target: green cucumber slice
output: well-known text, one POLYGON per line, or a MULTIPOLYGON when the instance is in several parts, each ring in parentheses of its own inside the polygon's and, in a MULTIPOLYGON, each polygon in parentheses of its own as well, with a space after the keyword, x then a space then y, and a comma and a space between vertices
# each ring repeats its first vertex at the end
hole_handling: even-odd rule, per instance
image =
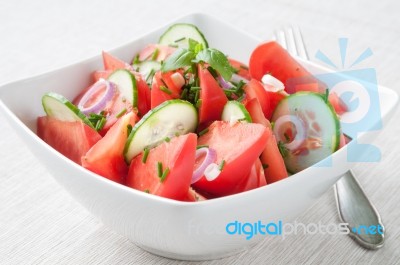
POLYGON ((137 107, 138 103, 138 92, 137 85, 135 77, 129 70, 123 69, 119 69, 115 71, 108 77, 108 80, 114 83, 117 87, 122 97, 132 104, 133 107, 137 107))
MULTIPOLYGON (((324 98, 319 94, 311 92, 298 92, 282 100, 274 111, 271 121, 275 124, 278 119, 285 115, 293 115, 296 119, 300 119, 304 125, 306 138, 304 143, 309 145, 303 145, 295 150, 291 150, 285 149, 283 156, 287 170, 292 173, 296 173, 318 162, 332 154, 338 149, 340 136, 340 124, 337 116, 333 108, 329 102, 325 102, 324 98)), ((292 140, 286 140, 279 143, 284 146, 292 140)), ((274 134, 278 141, 284 137, 274 134)))
POLYGON ((245 121, 249 123, 253 122, 249 113, 243 104, 237 101, 228 101, 224 107, 221 118, 221 120, 226 121, 232 122, 235 121, 245 121))
POLYGON ((204 36, 200 30, 195 26, 191 24, 185 23, 177 23, 168 28, 160 38, 158 43, 165 45, 175 45, 179 48, 189 48, 189 38, 194 40, 202 44, 204 48, 208 48, 208 44, 204 36))
POLYGON ((58 120, 72 122, 77 121, 81 121, 93 128, 92 124, 86 116, 80 111, 78 107, 61 95, 53 92, 50 92, 45 94, 42 98, 42 103, 44 110, 48 116, 58 119, 58 120))
POLYGON ((125 146, 124 151, 125 160, 130 163, 131 159, 142 152, 146 148, 152 148, 167 138, 171 138, 177 135, 182 135, 190 132, 194 132, 198 123, 198 115, 196 109, 190 102, 178 99, 173 100, 168 100, 147 113, 132 129, 125 146))
POLYGON ((155 73, 161 69, 161 65, 160 62, 156 61, 141 61, 143 62, 136 63, 132 65, 133 69, 138 72, 142 74, 144 78, 147 83, 151 83, 152 80, 151 80, 155 73))

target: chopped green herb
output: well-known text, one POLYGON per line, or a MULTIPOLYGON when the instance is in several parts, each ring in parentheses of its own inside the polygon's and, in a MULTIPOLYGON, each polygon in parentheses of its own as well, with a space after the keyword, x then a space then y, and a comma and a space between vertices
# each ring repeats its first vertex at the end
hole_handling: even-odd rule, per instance
POLYGON ((198 133, 199 136, 201 136, 207 133, 209 130, 208 128, 207 128, 203 130, 198 133))
POLYGON ((270 122, 271 126, 271 129, 274 129, 275 124, 276 123, 272 121, 270 122))
POLYGON ((207 69, 215 79, 218 78, 218 73, 217 72, 213 67, 209 66, 208 65, 207 69))
POLYGON ((132 64, 139 64, 140 63, 139 54, 137 54, 134 58, 132 62, 132 64))
POLYGON ((133 125, 129 124, 127 126, 127 133, 129 136, 132 130, 132 126, 133 125))
POLYGON ((106 118, 103 116, 96 124, 96 128, 95 126, 96 131, 100 131, 104 126, 106 122, 106 118))
POLYGON ((289 150, 286 147, 283 142, 279 141, 278 144, 278 148, 283 158, 286 158, 288 154, 289 150))
POLYGON ((161 179, 163 172, 163 166, 161 162, 157 162, 157 169, 158 177, 161 179))
POLYGON ((241 102, 244 100, 245 96, 245 94, 243 94, 238 98, 237 97, 236 101, 241 102))
POLYGON ((169 44, 167 45, 174 48, 178 48, 179 46, 176 44, 169 44))
POLYGON ((262 166, 264 170, 265 169, 269 167, 269 165, 268 164, 264 164, 263 162, 262 166))
POLYGON ((326 89, 325 92, 324 96, 323 94, 322 96, 326 104, 328 102, 329 96, 329 89, 326 89))
POLYGON ((149 149, 147 148, 145 148, 143 153, 142 162, 142 163, 146 163, 149 152, 149 149))
POLYGON ((191 89, 189 90, 194 91, 201 90, 201 87, 195 86, 193 86, 189 88, 191 89))
POLYGON ((165 139, 163 139, 167 142, 170 142, 171 139, 169 137, 165 137, 165 139))
POLYGON ((145 189, 147 190, 144 190, 144 192, 150 194, 150 190, 149 189, 145 189))
POLYGON ((207 148, 210 146, 206 145, 199 145, 196 147, 196 151, 197 150, 201 148, 207 148))
POLYGON ((176 43, 182 41, 186 39, 186 37, 181 37, 183 38, 180 38, 174 41, 176 43))
POLYGON ((119 118, 123 116, 127 111, 127 109, 126 108, 122 109, 117 115, 116 113, 116 118, 119 118))
POLYGON ((249 68, 245 65, 241 64, 240 67, 241 68, 245 70, 249 70, 249 68))
POLYGON ((155 70, 153 69, 152 68, 146 78, 146 83, 151 83, 153 77, 155 73, 155 70))
POLYGON ((181 136, 180 135, 180 133, 179 132, 175 132, 174 136, 175 135, 177 137, 181 136))
POLYGON ((160 49, 156 48, 153 53, 151 59, 152 60, 156 60, 158 56, 159 52, 159 50, 160 49))
POLYGON ((202 100, 200 99, 198 99, 196 103, 196 108, 200 108, 202 104, 202 100))
POLYGON ((285 132, 283 135, 285 138, 286 142, 289 142, 290 140, 290 139, 289 135, 285 132))
POLYGON ((164 172, 163 172, 161 177, 160 180, 162 182, 165 180, 168 175, 170 171, 171 170, 167 167, 164 172))
POLYGON ((181 94, 180 97, 182 99, 187 99, 188 90, 187 89, 183 89, 181 94))
POLYGON ((196 90, 194 100, 194 102, 197 102, 199 100, 200 92, 199 90, 196 90))
POLYGON ((219 170, 222 171, 224 167, 225 163, 225 160, 222 160, 219 166, 219 170))
POLYGON ((166 86, 160 86, 160 90, 169 95, 173 94, 172 93, 171 89, 170 91, 166 86))

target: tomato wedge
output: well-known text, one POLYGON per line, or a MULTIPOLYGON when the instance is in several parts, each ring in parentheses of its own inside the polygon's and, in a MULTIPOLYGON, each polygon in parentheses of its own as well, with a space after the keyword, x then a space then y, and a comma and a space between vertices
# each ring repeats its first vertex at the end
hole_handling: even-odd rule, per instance
POLYGON ((76 163, 81 165, 81 157, 96 143, 101 139, 101 136, 92 128, 80 121, 70 122, 63 121, 47 116, 37 118, 37 132, 38 136, 51 146, 62 154, 76 163))
POLYGON ((285 91, 291 94, 300 91, 325 92, 327 86, 313 76, 299 63, 281 46, 276 41, 271 41, 259 45, 251 54, 249 64, 249 70, 251 77, 260 80, 265 74, 269 73, 276 78, 285 84, 285 91))
POLYGON ((261 161, 265 167, 264 172, 267 183, 272 183, 279 180, 286 178, 288 175, 283 159, 278 149, 276 140, 271 130, 271 125, 269 121, 264 116, 259 105, 259 102, 255 99, 246 102, 245 108, 248 110, 253 122, 264 125, 267 129, 268 138, 266 147, 261 156, 261 161))
POLYGON ((82 166, 95 173, 114 181, 123 184, 128 172, 128 167, 124 160, 123 151, 128 135, 128 125, 134 126, 137 117, 133 112, 129 112, 118 120, 110 129, 105 136, 92 147, 82 158, 82 166))
POLYGON ((334 93, 330 93, 328 99, 330 103, 334 109, 337 114, 340 115, 341 115, 348 111, 348 107, 346 105, 337 94, 333 92, 334 93))
POLYGON ((261 161, 258 158, 255 163, 254 163, 248 176, 245 182, 243 190, 245 191, 250 190, 261 187, 267 185, 267 184, 264 172, 261 161))
POLYGON ((236 69, 238 75, 248 80, 252 79, 251 78, 249 71, 249 67, 244 64, 234 59, 230 58, 228 58, 229 61, 231 65, 234 69, 236 69))
POLYGON ((178 88, 171 79, 171 76, 174 72, 163 73, 159 71, 154 75, 153 79, 152 88, 150 94, 151 92, 151 109, 155 108, 156 107, 162 103, 168 100, 180 98, 181 90, 181 88, 178 88))
POLYGON ((114 71, 118 69, 131 69, 130 65, 122 60, 104 51, 102 53, 104 68, 105 71, 109 70, 114 71))
POLYGON ((144 49, 140 51, 139 56, 139 61, 152 60, 160 62, 164 60, 170 56, 176 49, 170 46, 163 45, 159 44, 148 44, 144 49))
POLYGON ((262 125, 250 123, 242 123, 238 122, 231 125, 229 122, 219 121, 215 121, 210 126, 207 133, 199 137, 198 142, 199 145, 206 145, 215 150, 217 155, 215 163, 220 165, 223 159, 225 163, 222 170, 218 177, 212 181, 209 181, 203 176, 200 180, 193 184, 193 187, 201 192, 217 197, 223 196, 245 191, 248 177, 252 167, 265 147, 268 139, 268 134, 266 128, 262 125))
POLYGON ((261 124, 268 128, 271 128, 271 125, 268 119, 267 120, 262 110, 260 103, 257 98, 253 98, 245 102, 245 107, 249 113, 253 122, 256 123, 261 124))
POLYGON ((259 81, 255 79, 251 79, 244 87, 244 90, 246 94, 246 98, 245 100, 257 99, 259 101, 262 111, 263 112, 265 117, 268 117, 273 110, 270 109, 269 97, 264 88, 263 84, 259 81))
POLYGON ((199 117, 200 129, 206 128, 210 124, 214 121, 221 119, 222 112, 224 107, 228 100, 223 90, 219 85, 210 72, 205 68, 199 64, 198 69, 198 75, 199 77, 201 90, 200 91, 200 97, 201 103, 199 111, 199 117))
POLYGON ((283 158, 278 148, 276 139, 273 134, 271 129, 267 129, 268 138, 267 143, 265 149, 261 155, 261 161, 265 168, 264 170, 265 176, 267 183, 272 183, 283 179, 289 176, 288 175, 283 158))
POLYGON ((167 198, 179 200, 184 200, 187 196, 192 178, 197 141, 197 135, 192 133, 176 137, 167 142, 163 143, 149 151, 146 160, 143 159, 143 153, 133 158, 129 170, 126 185, 135 189, 157 195, 167 198), (159 164, 162 166, 161 174, 158 173, 159 164), (165 174, 164 180, 158 176, 165 174))

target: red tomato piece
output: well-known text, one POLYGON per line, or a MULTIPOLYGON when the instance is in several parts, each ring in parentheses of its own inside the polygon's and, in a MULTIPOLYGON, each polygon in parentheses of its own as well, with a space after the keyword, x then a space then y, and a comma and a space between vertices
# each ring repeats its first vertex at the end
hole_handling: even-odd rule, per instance
POLYGON ((198 141, 198 145, 207 145, 216 151, 216 164, 221 164, 223 159, 225 162, 222 171, 216 179, 212 181, 208 181, 204 176, 197 182, 193 184, 193 187, 201 192, 215 196, 223 196, 245 191, 248 176, 253 165, 256 161, 261 153, 265 148, 268 137, 266 128, 262 125, 250 123, 242 123, 238 122, 232 125, 228 122, 220 121, 215 121, 210 126, 207 133, 199 137, 198 141))
POLYGON ((173 86, 171 90, 171 88, 166 86, 168 85, 166 83, 163 79, 164 75, 159 71, 154 75, 153 80, 151 92, 151 109, 155 108, 156 107, 162 103, 168 100, 169 100, 181 97, 179 92, 175 91, 173 86))
POLYGON ((123 151, 128 135, 128 125, 134 126, 136 119, 136 114, 129 112, 118 120, 110 129, 103 138, 94 145, 91 148, 82 158, 82 166, 93 172, 123 185, 128 172, 128 166, 124 160, 123 151))
POLYGON ((328 99, 330 103, 333 107, 335 111, 338 115, 341 115, 348 111, 348 109, 346 105, 337 94, 333 92, 334 93, 330 93, 328 99))
POLYGON ((264 173, 264 168, 263 170, 262 164, 258 158, 255 163, 254 163, 248 176, 245 182, 243 190, 245 191, 250 190, 261 187, 267 185, 267 184, 264 173))
POLYGON ((96 82, 100 79, 102 78, 104 79, 108 79, 109 75, 114 71, 112 70, 96 70, 98 71, 94 71, 92 75, 93 77, 93 81, 96 82))
POLYGON ((255 48, 250 57, 249 66, 249 70, 251 77, 260 80, 265 74, 269 73, 276 78, 285 84, 285 90, 289 93, 293 93, 302 90, 324 93, 327 86, 314 77, 299 63, 282 47, 276 41, 271 41, 261 44, 255 48))
POLYGON ((104 51, 102 52, 104 68, 106 71, 109 70, 114 71, 118 69, 131 69, 130 65, 122 60, 104 51))
POLYGON ((199 111, 199 117, 200 129, 206 128, 209 124, 216 120, 220 120, 222 113, 224 107, 228 100, 223 90, 219 85, 210 72, 205 68, 199 64, 198 69, 198 74, 200 82, 200 88, 201 86, 200 95, 201 103, 199 111))
POLYGON ((151 60, 159 61, 160 62, 164 60, 170 56, 176 49, 172 47, 164 45, 158 44, 148 44, 144 49, 140 51, 139 55, 139 59, 140 61, 151 60))
POLYGON ((268 128, 271 128, 271 125, 268 119, 267 120, 262 111, 262 109, 260 103, 257 98, 253 98, 245 102, 245 107, 249 113, 251 117, 253 123, 256 123, 261 124, 268 128))
POLYGON ((192 133, 172 138, 169 142, 165 142, 150 150, 146 159, 143 163, 143 152, 132 159, 126 183, 127 186, 134 188, 138 190, 147 192, 167 198, 179 200, 184 200, 187 196, 192 178, 197 141, 197 135, 192 133), (160 180, 158 172, 158 165, 160 162, 162 166, 162 172, 169 171, 164 180, 160 180))
POLYGON ((272 129, 267 129, 268 138, 267 143, 264 151, 261 156, 261 160, 262 164, 266 167, 264 170, 265 176, 267 183, 272 183, 288 177, 288 174, 282 157, 278 148, 276 139, 271 130, 272 129))
POLYGON ((51 117, 46 116, 37 118, 37 132, 38 136, 51 146, 62 154, 76 163, 81 165, 81 157, 96 143, 101 139, 101 136, 92 128, 80 121, 71 122, 63 121, 51 117))
POLYGON ((272 111, 270 108, 270 104, 268 95, 265 90, 263 84, 259 81, 255 79, 251 79, 244 87, 244 90, 246 94, 246 100, 257 99, 259 102, 265 117, 271 116, 272 115, 272 111))
POLYGON ((131 71, 135 77, 138 93, 138 103, 137 105, 140 116, 142 116, 146 114, 151 108, 151 91, 145 80, 143 78, 141 74, 133 71, 131 71))
POLYGON ((182 201, 192 202, 208 200, 204 196, 200 194, 190 187, 186 197, 182 199, 184 200, 182 201))
POLYGON ((244 64, 234 59, 230 58, 228 58, 229 61, 232 67, 236 69, 238 71, 237 74, 242 77, 248 80, 252 79, 251 78, 249 71, 249 67, 244 64))

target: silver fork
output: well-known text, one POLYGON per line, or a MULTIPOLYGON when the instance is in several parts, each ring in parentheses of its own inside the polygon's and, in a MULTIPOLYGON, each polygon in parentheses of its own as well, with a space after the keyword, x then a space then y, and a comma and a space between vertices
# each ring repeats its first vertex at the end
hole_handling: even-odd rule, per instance
MULTIPOLYGON (((338 180, 334 187, 337 209, 341 222, 346 224, 349 230, 349 235, 361 246, 368 249, 377 249, 383 246, 384 242, 384 228, 379 213, 368 198, 351 170, 349 170, 338 180), (371 233, 365 233, 365 229, 361 233, 357 233, 357 229, 363 227, 377 226, 377 230, 375 234, 371 233), (381 227, 379 231, 378 225, 381 227)), ((302 35, 298 27, 289 27, 275 32, 274 39, 279 43, 292 55, 309 61, 309 58, 303 39, 302 35)))

